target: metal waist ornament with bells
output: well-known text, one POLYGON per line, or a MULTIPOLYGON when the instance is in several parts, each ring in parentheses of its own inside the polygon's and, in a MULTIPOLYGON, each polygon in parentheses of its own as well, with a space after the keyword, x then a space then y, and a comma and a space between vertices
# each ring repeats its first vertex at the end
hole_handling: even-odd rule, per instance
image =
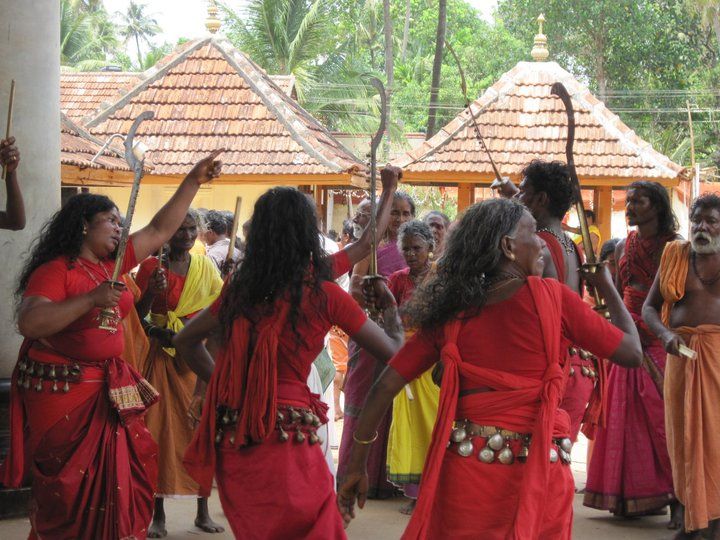
POLYGON ((51 392, 56 392, 62 389, 63 392, 70 392, 70 382, 76 383, 79 379, 81 374, 81 368, 79 364, 75 363, 71 365, 65 364, 50 364, 31 361, 27 357, 20 360, 18 364, 18 372, 17 385, 22 388, 28 390, 32 387, 38 392, 43 391, 43 381, 52 381, 50 388, 51 392), (61 388, 57 383, 62 383, 61 388))
MULTIPOLYGON (((476 425, 466 420, 457 422, 450 436, 450 444, 461 457, 468 457, 473 456, 478 448, 477 457, 479 461, 488 464, 496 462, 505 465, 512 465, 516 460, 521 463, 525 463, 530 451, 531 435, 512 431, 493 426, 476 425), (518 451, 514 451, 512 446, 520 447, 518 451), (478 444, 478 438, 483 444, 478 444)), ((568 438, 553 438, 553 444, 548 455, 550 463, 555 463, 559 459, 565 464, 571 464, 571 457, 572 441, 568 438)))
MULTIPOLYGON (((141 122, 153 118, 155 114, 151 111, 145 111, 135 119, 124 141, 125 157, 130 169, 134 171, 134 179, 120 240, 118 245, 113 274, 110 282, 113 288, 124 289, 124 284, 119 279, 126 251, 129 234, 139 191, 140 182, 144 172, 144 151, 140 145, 134 145, 134 136, 141 122)), ((104 308, 98 315, 98 328, 114 333, 116 332, 121 319, 118 306, 111 308, 104 308)))
MULTIPOLYGON (((378 92, 380 99, 381 111, 379 128, 371 139, 370 148, 370 187, 369 191, 370 205, 370 220, 368 225, 371 231, 371 248, 368 275, 364 277, 364 282, 365 286, 369 286, 373 280, 382 279, 378 274, 377 269, 377 249, 378 245, 377 230, 377 150, 382 141, 387 121, 387 106, 386 95, 384 86, 380 80, 374 77, 369 80, 372 85, 378 92)), ((371 319, 378 321, 380 316, 374 306, 368 306, 368 313, 371 319)))
MULTIPOLYGON (((322 438, 317 434, 317 430, 322 424, 320 419, 314 412, 309 409, 280 405, 277 412, 275 429, 278 433, 278 440, 285 443, 291 439, 296 443, 303 443, 307 440, 310 445, 323 443, 322 438)), ((229 441, 231 445, 235 445, 235 432, 240 410, 221 405, 216 408, 216 430, 215 441, 218 445, 223 441, 225 434, 229 434, 229 441)))

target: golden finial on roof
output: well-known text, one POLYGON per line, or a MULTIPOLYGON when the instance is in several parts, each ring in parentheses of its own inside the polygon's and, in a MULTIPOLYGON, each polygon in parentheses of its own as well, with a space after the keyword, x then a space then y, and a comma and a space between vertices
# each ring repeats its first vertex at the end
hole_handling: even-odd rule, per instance
POLYGON ((543 24, 545 21, 545 17, 541 13, 537 19, 539 26, 539 33, 534 36, 534 45, 531 54, 532 58, 536 61, 546 61, 549 56, 549 52, 547 46, 547 36, 543 32, 543 24))
POLYGON ((207 11, 208 15, 205 22, 206 29, 212 34, 216 34, 219 29, 221 25, 221 21, 218 18, 218 9, 215 0, 208 0, 208 9, 207 11))

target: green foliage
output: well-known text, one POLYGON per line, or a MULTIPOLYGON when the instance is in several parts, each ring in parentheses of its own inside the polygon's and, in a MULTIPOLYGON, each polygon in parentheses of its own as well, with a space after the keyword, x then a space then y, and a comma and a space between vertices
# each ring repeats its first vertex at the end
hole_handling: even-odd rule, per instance
POLYGON ((130 0, 128 7, 125 13, 120 12, 116 13, 120 21, 119 35, 123 38, 125 43, 134 42, 136 49, 138 67, 143 65, 143 59, 140 44, 142 42, 152 49, 153 47, 150 39, 162 31, 154 17, 146 13, 146 5, 130 0))
POLYGON ((98 69, 107 64, 107 54, 116 47, 118 42, 114 27, 107 13, 102 6, 92 5, 88 7, 88 3, 77 0, 62 0, 60 4, 60 44, 61 66, 67 69, 89 70, 98 69))

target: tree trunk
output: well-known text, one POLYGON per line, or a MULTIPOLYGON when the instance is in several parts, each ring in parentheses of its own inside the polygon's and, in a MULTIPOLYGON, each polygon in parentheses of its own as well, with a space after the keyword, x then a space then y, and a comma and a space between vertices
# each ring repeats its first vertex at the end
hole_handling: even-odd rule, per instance
POLYGON ((137 51, 138 63, 138 69, 142 71, 143 70, 143 66, 141 52, 139 44, 139 37, 136 33, 135 35, 136 47, 137 51))
POLYGON ((446 31, 446 22, 447 0, 439 0, 438 9, 438 18, 435 53, 432 72, 432 79, 430 93, 430 99, 428 115, 428 122, 426 136, 426 140, 434 135, 436 131, 436 117, 440 83, 443 54, 446 31))
POLYGON ((384 139, 384 159, 388 159, 390 151, 389 129, 391 117, 391 100, 394 81, 393 33, 392 28, 392 20, 390 10, 390 0, 383 0, 384 39, 385 43, 385 61, 386 83, 387 115, 387 122, 386 135, 384 139))
POLYGON ((406 59, 408 39, 409 37, 410 20, 411 12, 411 0, 406 0, 406 6, 404 22, 402 42, 401 49, 401 60, 404 62, 406 59))
POLYGON ((718 9, 713 9, 712 18, 712 26, 713 30, 716 40, 716 44, 718 48, 718 58, 720 58, 720 17, 718 9))

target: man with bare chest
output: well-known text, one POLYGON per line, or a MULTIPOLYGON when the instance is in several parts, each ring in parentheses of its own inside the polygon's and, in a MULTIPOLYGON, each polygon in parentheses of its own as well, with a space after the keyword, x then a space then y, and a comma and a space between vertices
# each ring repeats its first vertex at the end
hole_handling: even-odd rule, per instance
POLYGON ((677 240, 668 244, 664 251, 659 270, 643 307, 643 318, 650 329, 661 340, 667 354, 664 389, 667 441, 676 495, 684 507, 684 524, 676 538, 701 538, 701 530, 709 538, 720 538, 720 456, 717 444, 720 440, 720 410, 717 405, 720 394, 720 195, 709 194, 696 199, 691 208, 691 242, 677 240))

